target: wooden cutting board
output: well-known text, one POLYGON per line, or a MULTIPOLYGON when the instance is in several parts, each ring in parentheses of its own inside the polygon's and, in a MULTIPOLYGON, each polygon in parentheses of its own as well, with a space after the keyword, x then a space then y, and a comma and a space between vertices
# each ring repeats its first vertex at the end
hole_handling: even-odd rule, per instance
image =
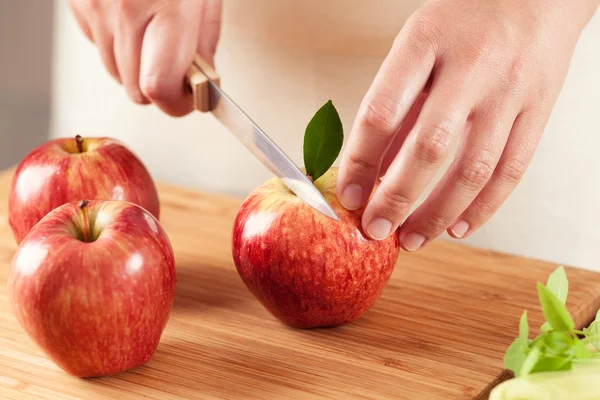
MULTIPOLYGON (((170 236, 176 254, 178 281, 173 313, 154 357, 144 366, 114 377, 86 380, 70 377, 53 364, 33 345, 11 314, 7 300, 5 283, 10 260, 16 247, 7 222, 7 199, 11 173, 0 174, 0 356, 0 398, 5 399, 183 399, 352 399, 484 399, 493 386, 510 375, 503 368, 502 355, 517 333, 519 316, 528 308, 531 326, 536 327, 542 323, 535 287, 536 280, 544 281, 557 265, 467 247, 445 241, 438 241, 420 252, 400 255, 395 271, 382 297, 374 307, 354 324, 338 328, 306 331, 287 328, 278 322, 254 299, 238 277, 231 259, 230 238, 232 223, 241 199, 203 193, 163 184, 159 185, 162 204, 161 221, 170 236)), ((591 321, 600 305, 600 275, 585 270, 567 269, 570 286, 568 305, 579 328, 591 321)))

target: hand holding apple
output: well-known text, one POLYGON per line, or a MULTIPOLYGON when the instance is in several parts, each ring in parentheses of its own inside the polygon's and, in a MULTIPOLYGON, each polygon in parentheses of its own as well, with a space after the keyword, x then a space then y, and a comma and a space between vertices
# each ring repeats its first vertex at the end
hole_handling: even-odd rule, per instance
POLYGON ((150 359, 156 349, 171 312, 176 282, 174 254, 169 239, 158 221, 149 212, 137 205, 123 201, 84 201, 79 204, 72 202, 57 207, 41 219, 20 244, 13 258, 8 278, 8 291, 12 309, 18 321, 30 337, 57 365, 70 374, 81 377, 88 377, 112 375, 144 364, 150 359))
POLYGON ((151 213, 155 218, 159 219, 159 200, 155 185, 145 166, 132 152, 119 142, 110 138, 83 138, 78 135, 74 138, 61 138, 47 141, 33 150, 24 158, 16 169, 9 197, 9 222, 17 243, 21 242, 30 229, 44 216, 53 209, 65 203, 83 199, 96 200, 125 200, 139 205, 151 213))
POLYGON ((350 211, 341 206, 336 195, 337 168, 329 168, 338 155, 342 142, 342 125, 332 104, 328 102, 317 113, 309 125, 305 137, 304 157, 308 175, 334 209, 341 221, 335 221, 315 210, 295 195, 278 178, 273 178, 252 192, 241 205, 233 229, 233 258, 239 275, 248 288, 267 310, 284 323, 297 328, 332 327, 355 321, 377 301, 392 273, 399 253, 399 241, 396 234, 382 241, 370 240, 361 229, 362 210, 350 211))

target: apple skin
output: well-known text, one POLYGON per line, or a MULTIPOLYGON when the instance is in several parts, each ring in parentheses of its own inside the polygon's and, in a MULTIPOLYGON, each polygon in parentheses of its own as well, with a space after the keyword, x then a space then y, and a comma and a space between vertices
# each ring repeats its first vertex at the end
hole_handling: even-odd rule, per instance
POLYGON ((171 313, 176 283, 174 254, 168 237, 158 221, 148 212, 135 204, 123 201, 89 201, 88 216, 95 241, 82 242, 83 223, 82 213, 76 203, 67 203, 54 209, 35 225, 19 246, 12 260, 7 282, 11 308, 19 323, 29 336, 53 362, 69 374, 82 378, 112 375, 143 365, 154 353, 171 313))
POLYGON ((233 257, 236 268, 242 280, 250 291, 267 310, 282 322, 294 328, 334 327, 355 321, 367 311, 379 298, 392 273, 400 251, 398 235, 394 234, 384 241, 369 240, 361 228, 361 218, 363 209, 351 211, 345 209, 338 201, 335 187, 337 172, 335 166, 315 182, 340 219, 336 221, 315 210, 289 191, 278 178, 271 179, 253 191, 243 202, 234 221, 232 240, 233 257))
POLYGON ((83 200, 121 200, 133 202, 146 209, 158 220, 160 210, 158 194, 153 180, 143 163, 128 149, 121 143, 114 139, 103 137, 95 138, 83 138, 81 145, 83 152, 79 151, 76 138, 61 138, 50 140, 40 145, 27 154, 16 168, 9 196, 9 221, 16 243, 20 243, 29 230, 44 216, 53 209, 65 203, 83 200))

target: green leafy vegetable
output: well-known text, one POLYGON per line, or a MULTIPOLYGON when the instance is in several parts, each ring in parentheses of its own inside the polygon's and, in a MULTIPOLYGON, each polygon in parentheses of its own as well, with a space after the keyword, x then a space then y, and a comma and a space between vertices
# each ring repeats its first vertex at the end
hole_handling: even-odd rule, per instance
POLYGON ((573 345, 575 338, 571 337, 568 332, 562 331, 551 331, 539 337, 542 339, 540 341, 548 352, 558 355, 563 354, 568 351, 571 346, 573 345))
MULTIPOLYGON (((593 336, 600 337, 600 310, 598 310, 595 319, 589 326, 589 327, 583 329, 584 334, 588 337, 593 336)), ((596 340, 590 342, 595 348, 600 350, 600 340, 596 340)))
POLYGON ((590 359, 595 357, 595 352, 594 352, 587 346, 586 346, 585 342, 581 340, 577 340, 576 344, 574 346, 573 350, 574 358, 578 360, 583 360, 590 359))
MULTIPOLYGON (((547 281, 546 287, 553 293, 562 304, 566 304, 566 302, 568 291, 568 280, 563 266, 559 266, 549 277, 547 281)), ((549 322, 545 322, 540 329, 543 331, 548 331, 551 327, 549 322)))
POLYGON ((307 126, 305 133, 303 151, 305 168, 308 175, 314 182, 325 173, 332 166, 339 154, 343 143, 343 127, 339 116, 331 100, 329 100, 317 111, 307 126))
POLYGON ((526 376, 532 371, 535 366, 540 360, 542 356, 542 351, 540 350, 540 346, 535 346, 527 355, 524 360, 521 367, 520 371, 520 375, 526 376))
POLYGON ((519 338, 522 340, 527 341, 528 339, 529 333, 529 329, 527 317, 527 311, 525 310, 522 315, 520 319, 519 328, 519 338))
POLYGON ((568 280, 564 269, 561 265, 549 276, 546 286, 538 282, 536 286, 539 300, 546 321, 541 328, 542 332, 532 340, 529 339, 529 327, 526 309, 522 314, 519 323, 519 335, 508 348, 505 353, 504 360, 505 367, 512 371, 517 378, 524 378, 530 375, 542 372, 561 371, 570 371, 574 366, 587 360, 600 358, 600 353, 595 350, 600 349, 600 309, 597 314, 594 322, 582 331, 575 330, 574 322, 565 305, 568 292, 568 280))
POLYGON ((566 304, 566 302, 568 291, 568 280, 563 266, 560 266, 550 275, 547 282, 546 287, 549 291, 553 293, 562 304, 566 304))
POLYGON ((527 356, 529 349, 529 338, 528 340, 529 330, 527 316, 527 311, 525 310, 520 318, 519 329, 519 337, 515 339, 506 352, 504 358, 504 363, 507 368, 512 370, 518 375, 522 366, 527 356))
POLYGON ((518 377, 520 374, 521 367, 527 357, 529 349, 527 341, 517 337, 509 347, 506 352, 504 356, 504 364, 506 368, 514 372, 518 377))
POLYGON ((567 355, 558 355, 560 356, 550 357, 546 356, 545 358, 541 358, 539 361, 529 373, 534 373, 546 371, 560 371, 569 370, 572 366, 572 357, 567 355))
POLYGON ((542 284, 538 282, 537 287, 540 302, 544 316, 554 330, 571 331, 574 329, 574 322, 571 317, 566 308, 550 290, 542 284))

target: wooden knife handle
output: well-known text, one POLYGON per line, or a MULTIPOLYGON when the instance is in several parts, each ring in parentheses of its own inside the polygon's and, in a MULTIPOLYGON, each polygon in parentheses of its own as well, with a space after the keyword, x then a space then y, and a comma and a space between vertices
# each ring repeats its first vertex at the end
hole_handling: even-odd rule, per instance
POLYGON ((214 69, 204 60, 197 54, 194 57, 195 64, 191 64, 186 76, 186 86, 193 99, 194 108, 199 111, 204 112, 210 111, 210 107, 208 86, 208 82, 206 75, 219 86, 220 84, 220 78, 214 69), (202 69, 202 71, 197 68, 196 64, 202 69))

